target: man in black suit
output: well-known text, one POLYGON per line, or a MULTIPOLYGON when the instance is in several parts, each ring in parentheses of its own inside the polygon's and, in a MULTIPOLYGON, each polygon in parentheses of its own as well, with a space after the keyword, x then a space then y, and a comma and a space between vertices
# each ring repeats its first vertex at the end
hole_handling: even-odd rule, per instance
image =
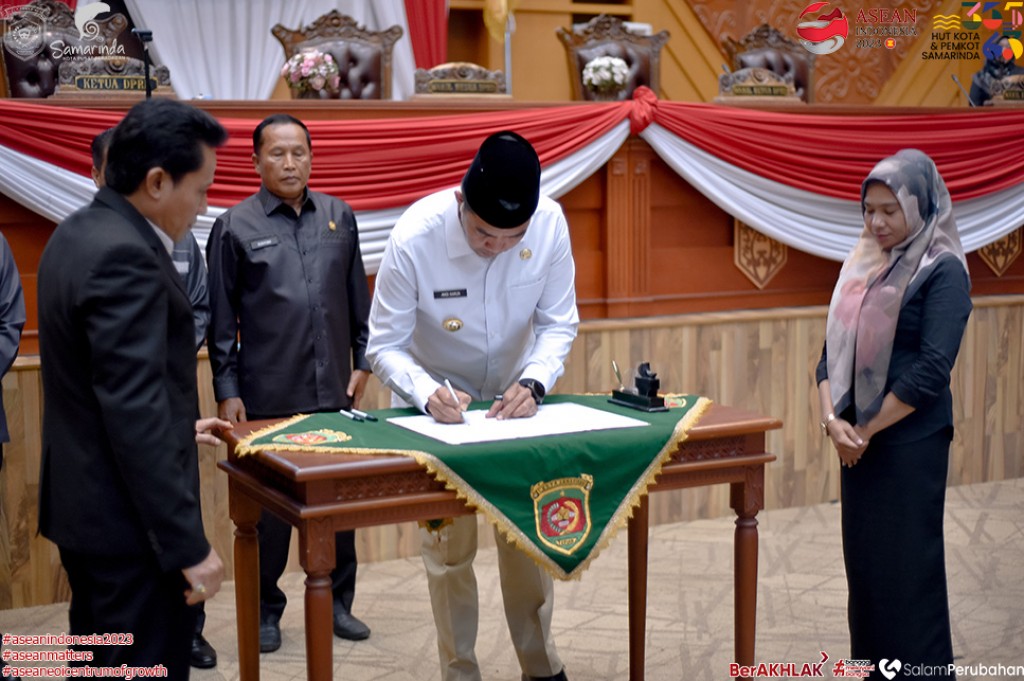
MULTIPOLYGON (((4 236, 0 232, 0 379, 4 376, 13 364, 18 352, 22 330, 26 320, 26 314, 22 287, 17 267, 10 248, 4 236)), ((0 390, 0 471, 3 467, 3 444, 10 441, 7 422, 2 400, 2 390, 0 390)), ((17 680, 18 677, 4 670, 8 667, 6 660, 0 659, 0 678, 17 680)))
MULTIPOLYGON (((202 252, 193 234, 190 233, 175 244, 171 256, 176 268, 183 279, 192 309, 197 353, 205 340, 210 316, 207 288, 207 270, 202 252)), ((192 667, 206 669, 215 667, 217 663, 216 651, 203 635, 205 623, 205 613, 204 602, 195 604, 196 616, 196 627, 191 646, 190 663, 192 667)), ((106 185, 105 174, 108 149, 115 128, 109 128, 94 136, 91 146, 93 165, 90 173, 98 189, 106 185)))
POLYGON ((200 511, 197 450, 198 412, 195 341, 191 305, 169 254, 205 208, 216 165, 215 149, 226 140, 226 132, 211 116, 186 104, 160 98, 137 103, 118 126, 110 144, 105 186, 91 204, 60 223, 43 252, 38 271, 39 335, 44 396, 43 449, 40 486, 40 532, 57 544, 72 589, 70 634, 131 634, 131 644, 86 647, 93 666, 165 666, 169 678, 187 678, 195 614, 188 606, 214 596, 224 576, 223 564, 205 538, 200 511))

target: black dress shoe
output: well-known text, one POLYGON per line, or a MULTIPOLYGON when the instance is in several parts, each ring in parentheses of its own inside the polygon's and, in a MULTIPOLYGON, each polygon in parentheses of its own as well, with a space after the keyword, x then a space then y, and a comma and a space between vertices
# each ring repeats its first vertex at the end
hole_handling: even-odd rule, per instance
POLYGON ((353 615, 343 610, 339 609, 334 612, 333 630, 335 635, 340 638, 353 641, 366 640, 370 635, 370 628, 353 615))
POLYGON ((207 669, 215 667, 217 663, 217 654, 215 650, 201 633, 196 633, 192 641, 190 657, 190 665, 195 668, 203 669, 207 669))
POLYGON ((568 681, 564 669, 557 674, 551 676, 539 677, 531 677, 524 674, 522 676, 522 681, 568 681))
POLYGON ((260 652, 267 653, 276 651, 281 647, 282 641, 279 623, 277 620, 268 620, 260 622, 259 636, 260 652))

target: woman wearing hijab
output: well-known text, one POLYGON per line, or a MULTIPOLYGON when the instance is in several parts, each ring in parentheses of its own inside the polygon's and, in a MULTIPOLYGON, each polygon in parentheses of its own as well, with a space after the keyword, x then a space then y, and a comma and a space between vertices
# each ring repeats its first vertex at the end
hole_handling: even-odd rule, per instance
POLYGON ((853 659, 868 660, 877 667, 871 678, 878 678, 882 659, 888 671, 912 664, 931 667, 918 678, 947 678, 945 666, 953 662, 944 558, 943 516, 950 443, 953 429, 950 377, 971 308, 967 265, 952 212, 950 195, 931 158, 917 150, 906 149, 878 163, 862 184, 863 233, 842 268, 828 311, 825 348, 816 372, 824 432, 832 441, 841 459, 842 526, 844 555, 849 591, 848 614, 853 659))

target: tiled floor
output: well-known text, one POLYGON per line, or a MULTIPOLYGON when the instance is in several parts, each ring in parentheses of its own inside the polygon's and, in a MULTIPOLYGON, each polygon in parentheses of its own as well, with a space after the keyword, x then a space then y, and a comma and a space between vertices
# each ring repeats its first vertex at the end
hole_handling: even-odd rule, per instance
MULTIPOLYGON (((966 673, 960 679, 1024 678, 1024 479, 952 488, 948 491, 946 525, 947 561, 955 654, 960 665, 1019 666, 1019 676, 966 673)), ((732 519, 725 518, 657 527, 651 531, 647 677, 650 681, 684 681, 728 678, 728 664, 733 661, 732 598, 732 519)), ((767 662, 817 662, 825 650, 832 661, 848 655, 845 615, 846 591, 838 527, 840 507, 835 504, 760 513, 760 547, 757 660, 767 662)), ((335 640, 335 679, 350 681, 435 681, 440 678, 428 598, 420 560, 410 559, 361 566, 355 612, 374 629, 370 640, 357 643, 335 640)), ((625 535, 600 557, 580 581, 556 584, 555 638, 573 681, 620 681, 628 678, 625 535)), ((509 643, 501 608, 494 549, 481 551, 476 561, 481 601, 481 623, 477 649, 485 680, 517 681, 520 673, 509 643)), ((291 603, 283 619, 283 649, 261 658, 261 678, 267 681, 305 679, 301 574, 290 574, 284 581, 291 603)), ((231 583, 208 607, 207 636, 219 652, 220 662, 215 670, 194 672, 192 678, 201 681, 238 678, 231 583)), ((0 630, 18 633, 62 632, 66 627, 65 605, 0 612, 0 630)))

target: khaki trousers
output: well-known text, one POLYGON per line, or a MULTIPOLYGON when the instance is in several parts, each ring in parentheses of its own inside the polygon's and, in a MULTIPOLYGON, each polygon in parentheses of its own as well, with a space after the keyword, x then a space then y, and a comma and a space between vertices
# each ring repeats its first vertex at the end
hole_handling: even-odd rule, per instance
MULTIPOLYGON (((422 551, 438 638, 438 647, 443 681, 482 681, 474 649, 478 631, 478 602, 477 585, 472 563, 477 551, 477 520, 475 515, 454 518, 453 523, 436 532, 422 531, 422 551)), ((524 674, 529 677, 555 676, 563 667, 550 632, 553 606, 553 579, 527 555, 510 544, 495 530, 500 578, 506 618, 514 648, 524 674)))

